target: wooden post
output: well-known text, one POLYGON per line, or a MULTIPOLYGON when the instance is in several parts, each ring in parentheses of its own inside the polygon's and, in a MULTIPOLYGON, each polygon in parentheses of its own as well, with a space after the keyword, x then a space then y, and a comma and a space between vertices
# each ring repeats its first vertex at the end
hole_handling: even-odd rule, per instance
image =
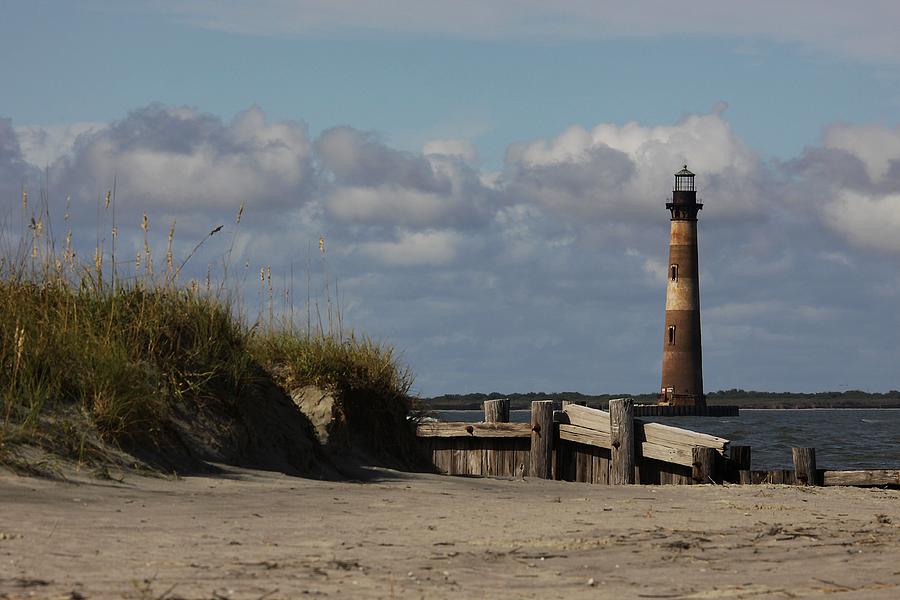
POLYGON ((692 478, 694 482, 700 484, 717 483, 717 472, 716 467, 717 457, 717 453, 715 449, 706 447, 694 447, 692 450, 693 461, 692 472, 692 478))
POLYGON ((750 484, 751 454, 751 446, 731 446, 730 451, 730 467, 729 478, 732 482, 746 484, 750 484))
POLYGON ((505 423, 509 422, 510 416, 510 402, 508 398, 503 399, 489 400, 484 401, 484 422, 489 423, 501 422, 505 423))
POLYGON ((814 448, 792 448, 792 454, 795 470, 795 477, 798 485, 808 485, 813 486, 818 485, 817 476, 817 468, 814 448))
POLYGON ((629 399, 614 399, 609 402, 611 450, 610 484, 614 485, 633 484, 635 480, 635 446, 633 408, 633 401, 629 399))
POLYGON ((553 401, 532 401, 532 410, 531 421, 532 425, 529 476, 545 479, 551 478, 552 468, 552 458, 554 431, 553 416, 553 401))

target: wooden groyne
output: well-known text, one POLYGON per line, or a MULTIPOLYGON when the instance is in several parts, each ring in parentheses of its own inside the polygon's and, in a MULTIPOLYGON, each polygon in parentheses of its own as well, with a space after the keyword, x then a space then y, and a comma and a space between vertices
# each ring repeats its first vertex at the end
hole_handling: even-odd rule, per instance
POLYGON ((692 484, 715 483, 755 484, 766 483, 805 485, 900 486, 900 469, 841 471, 817 468, 814 448, 792 448, 794 469, 756 470, 751 468, 751 447, 731 445, 727 439, 664 424, 647 422, 637 417, 637 407, 628 399, 610 400, 609 412, 573 404, 556 405, 551 401, 532 402, 531 423, 509 423, 509 403, 504 400, 485 401, 485 421, 481 423, 437 422, 419 424, 417 438, 439 472, 449 475, 501 477, 530 477, 602 484, 692 484))

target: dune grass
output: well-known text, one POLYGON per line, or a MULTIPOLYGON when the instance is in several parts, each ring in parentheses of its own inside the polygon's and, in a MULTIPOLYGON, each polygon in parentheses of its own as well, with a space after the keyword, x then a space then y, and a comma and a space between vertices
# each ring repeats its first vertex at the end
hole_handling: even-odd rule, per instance
POLYGON ((393 348, 353 334, 343 337, 334 335, 318 336, 297 335, 285 329, 254 337, 251 344, 253 354, 282 387, 292 390, 309 384, 335 391, 339 415, 351 440, 346 440, 377 454, 396 457, 413 457, 415 453, 415 437, 408 418, 414 407, 409 393, 414 378, 407 368, 400 366, 393 348))
MULTIPOLYGON (((144 277, 117 282, 103 270, 103 249, 98 246, 93 266, 79 263, 71 249, 71 233, 67 234, 64 253, 55 253, 56 245, 40 237, 40 217, 31 216, 31 225, 0 259, 0 464, 14 464, 12 449, 27 444, 82 463, 103 463, 105 448, 131 448, 154 444, 162 435, 174 407, 186 403, 214 407, 227 415, 235 402, 263 384, 280 386, 286 392, 309 383, 334 391, 345 417, 371 440, 392 440, 393 450, 408 451, 411 373, 399 364, 392 348, 352 334, 344 334, 320 327, 300 331, 284 319, 276 319, 270 304, 268 323, 252 322, 237 312, 223 286, 179 284, 170 231, 166 276, 159 281, 146 271, 144 277)), ((145 242, 145 266, 150 260, 150 249, 145 242)))

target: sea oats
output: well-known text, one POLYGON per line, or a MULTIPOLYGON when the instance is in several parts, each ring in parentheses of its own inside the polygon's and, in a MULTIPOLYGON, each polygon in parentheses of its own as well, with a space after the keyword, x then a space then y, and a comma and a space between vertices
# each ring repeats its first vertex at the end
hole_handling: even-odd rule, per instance
POLYGON ((176 221, 174 218, 169 231, 166 257, 167 273, 167 277, 174 276, 173 244, 176 221))
POLYGON ((25 337, 25 331, 24 327, 20 327, 17 322, 15 329, 14 337, 15 351, 15 358, 14 373, 18 372, 22 354, 24 349, 25 337))

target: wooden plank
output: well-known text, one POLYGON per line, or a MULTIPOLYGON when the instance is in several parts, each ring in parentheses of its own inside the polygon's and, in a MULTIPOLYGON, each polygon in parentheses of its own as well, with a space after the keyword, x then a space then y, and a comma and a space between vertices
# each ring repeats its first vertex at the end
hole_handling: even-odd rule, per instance
POLYGON ((600 447, 608 449, 611 448, 611 440, 608 432, 603 432, 575 425, 561 424, 558 426, 559 430, 560 439, 572 442, 600 447))
POLYGON ((586 483, 591 481, 591 474, 590 447, 581 445, 576 446, 575 454, 576 470, 575 481, 586 483))
POLYGON ((610 457, 610 451, 602 448, 595 448, 595 452, 597 453, 599 459, 593 468, 600 470, 594 473, 594 479, 598 484, 609 485, 610 457))
POLYGON ((532 469, 530 463, 530 451, 529 446, 517 447, 516 456, 515 467, 513 475, 517 477, 520 473, 524 473, 525 475, 532 476, 532 469))
POLYGON ((512 445, 508 454, 507 452, 505 463, 507 476, 512 477, 520 476, 519 470, 520 464, 520 450, 518 446, 512 445))
POLYGON ((498 438, 514 438, 521 437, 526 438, 531 436, 531 425, 526 423, 475 423, 453 422, 420 423, 417 428, 416 435, 420 437, 441 437, 486 438, 491 437, 498 438))
POLYGON ((647 423, 636 419, 637 429, 639 439, 659 444, 676 444, 690 446, 708 447, 716 449, 722 455, 729 444, 729 440, 703 433, 656 423, 647 423))
POLYGON ((481 472, 482 476, 496 476, 496 459, 497 453, 496 446, 497 440, 493 439, 486 439, 481 441, 481 446, 482 450, 481 457, 482 462, 481 467, 481 472))
POLYGON ((693 460, 692 449, 689 447, 684 447, 664 446, 647 442, 643 442, 640 446, 640 456, 642 457, 689 467, 693 466, 693 460))
MULTIPOLYGON (((651 443, 645 441, 640 444, 638 451, 640 456, 690 467, 692 463, 691 446, 668 446, 651 443)), ((559 424, 559 434, 561 440, 594 446, 607 449, 611 449, 611 440, 609 434, 600 432, 575 425, 559 424)))
MULTIPOLYGON (((637 439, 661 445, 675 444, 690 447, 698 446, 715 448, 719 453, 724 454, 730 440, 708 434, 662 424, 645 422, 639 419, 635 419, 635 434, 637 439)), ((560 423, 567 421, 569 425, 574 425, 604 433, 610 433, 609 412, 570 404, 564 407, 564 412, 567 418, 560 423)))
POLYGON ((890 469, 879 469, 877 470, 861 470, 843 471, 827 470, 823 471, 822 476, 823 485, 828 486, 870 486, 893 485, 900 485, 900 470, 890 469))
POLYGON ((568 424, 575 425, 585 428, 590 429, 609 434, 610 429, 608 412, 573 404, 566 404, 563 411, 568 419, 568 424))
POLYGON ((479 439, 477 447, 471 440, 466 440, 469 446, 466 451, 467 455, 467 465, 466 474, 472 476, 482 476, 483 474, 482 466, 484 449, 481 445, 482 443, 479 439))
POLYGON ((454 445, 451 469, 451 474, 456 475, 467 475, 468 460, 467 453, 467 441, 464 439, 455 439, 450 442, 454 445))
POLYGON ((607 452, 602 448, 591 447, 591 482, 595 484, 601 484, 605 485, 609 483, 609 458, 603 455, 607 452))

